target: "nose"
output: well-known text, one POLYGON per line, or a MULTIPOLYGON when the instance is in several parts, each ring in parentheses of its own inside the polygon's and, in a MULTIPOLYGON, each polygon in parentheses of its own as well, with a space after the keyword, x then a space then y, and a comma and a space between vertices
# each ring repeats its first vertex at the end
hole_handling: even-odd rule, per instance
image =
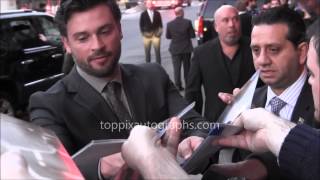
POLYGON ((101 49, 105 47, 105 45, 102 39, 95 35, 96 36, 93 36, 91 44, 91 49, 92 51, 96 51, 101 49))
POLYGON ((230 27, 234 27, 235 25, 235 20, 232 19, 228 21, 228 26, 230 27))
POLYGON ((257 55, 254 56, 254 60, 256 64, 260 67, 262 67, 267 66, 271 64, 271 60, 268 56, 268 54, 264 51, 266 50, 261 50, 261 52, 257 55))

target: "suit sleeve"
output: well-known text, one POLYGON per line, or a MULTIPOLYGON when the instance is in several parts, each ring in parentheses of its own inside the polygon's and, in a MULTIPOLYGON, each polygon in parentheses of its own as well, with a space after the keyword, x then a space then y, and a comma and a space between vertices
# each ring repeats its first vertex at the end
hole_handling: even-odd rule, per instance
POLYGON ((40 126, 51 130, 54 131, 61 141, 69 153, 69 154, 73 154, 75 150, 74 149, 74 145, 72 142, 71 136, 70 136, 69 132, 62 122, 58 122, 58 116, 57 112, 59 112, 59 110, 55 109, 52 103, 50 103, 54 101, 53 99, 49 97, 44 95, 43 92, 39 92, 34 94, 30 97, 29 108, 28 107, 31 122, 40 126))
POLYGON ((145 31, 144 26, 145 28, 144 19, 144 12, 142 12, 140 16, 139 23, 140 31, 143 35, 145 31))
POLYGON ((191 61, 191 64, 188 76, 188 79, 186 87, 186 92, 185 97, 188 102, 192 102, 195 101, 196 103, 195 110, 200 114, 202 114, 202 108, 203 102, 201 88, 202 84, 202 80, 200 66, 198 54, 196 50, 195 51, 193 57, 191 61))
POLYGON ((188 30, 190 38, 195 38, 195 32, 193 27, 191 21, 189 21, 189 29, 188 30))
POLYGON ((161 37, 163 30, 163 24, 161 14, 157 11, 154 12, 157 14, 159 23, 157 29, 155 33, 155 36, 160 37, 161 37))
POLYGON ((160 12, 157 11, 159 16, 160 26, 162 28, 163 28, 163 24, 162 19, 160 12))
POLYGON ((293 128, 285 139, 283 144, 280 150, 279 157, 278 156, 281 171, 285 174, 291 176, 290 179, 311 180, 320 180, 320 131, 312 128, 309 126, 302 124, 293 128))
POLYGON ((166 30, 166 38, 168 39, 172 39, 171 33, 170 30, 170 26, 168 22, 166 30))

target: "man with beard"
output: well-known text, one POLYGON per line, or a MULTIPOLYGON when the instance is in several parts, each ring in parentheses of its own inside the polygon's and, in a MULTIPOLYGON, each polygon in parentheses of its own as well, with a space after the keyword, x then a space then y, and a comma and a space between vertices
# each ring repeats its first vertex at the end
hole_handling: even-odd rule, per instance
MULTIPOLYGON (((53 130, 58 136, 70 154, 73 154, 92 140, 127 138, 132 127, 137 124, 151 126, 172 116, 185 107, 187 103, 180 95, 164 70, 157 64, 130 65, 118 63, 121 52, 121 44, 122 34, 120 21, 121 13, 115 1, 111 0, 66 0, 61 5, 55 17, 66 51, 72 55, 75 62, 75 66, 70 73, 45 92, 37 92, 31 96, 29 107, 31 121, 43 127, 53 130)), ((87 168, 81 170, 86 179, 97 179, 99 166, 99 170, 104 177, 113 177, 124 164, 120 153, 100 159, 100 164, 88 162, 87 168)), ((192 111, 183 117, 189 123, 198 123, 201 118, 196 112, 192 111)), ((185 135, 189 134, 185 131, 185 135)))
POLYGON ((254 72, 254 68, 250 46, 250 40, 244 37, 241 37, 241 29, 238 10, 232 6, 228 5, 224 5, 217 9, 214 15, 214 27, 218 34, 218 37, 196 48, 195 48, 188 77, 186 89, 186 98, 189 102, 196 101, 196 109, 200 114, 202 111, 202 104, 203 106, 201 88, 203 84, 206 101, 205 102, 205 109, 204 114, 207 119, 212 122, 216 121, 226 105, 217 97, 218 92, 232 92, 233 89, 237 87, 241 87, 250 77, 254 72))

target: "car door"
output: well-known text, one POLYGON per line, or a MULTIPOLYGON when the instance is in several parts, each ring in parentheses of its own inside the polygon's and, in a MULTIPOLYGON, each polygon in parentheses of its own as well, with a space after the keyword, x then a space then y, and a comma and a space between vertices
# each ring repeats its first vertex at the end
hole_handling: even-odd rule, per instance
POLYGON ((63 51, 59 33, 53 22, 53 17, 42 15, 44 16, 30 16, 15 18, 9 20, 5 22, 8 25, 12 32, 12 39, 18 48, 19 52, 12 52, 20 55, 15 58, 15 60, 12 73, 15 80, 24 91, 25 96, 27 97, 36 90, 46 90, 54 81, 62 76, 61 70, 63 61, 63 51))

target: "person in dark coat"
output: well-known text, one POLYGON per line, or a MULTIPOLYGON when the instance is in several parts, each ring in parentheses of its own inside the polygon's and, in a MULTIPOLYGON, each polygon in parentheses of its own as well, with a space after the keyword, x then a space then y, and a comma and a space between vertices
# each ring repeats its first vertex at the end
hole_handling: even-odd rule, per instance
POLYGON ((231 93, 234 88, 242 86, 251 76, 255 71, 253 64, 252 54, 250 46, 250 39, 246 38, 241 35, 241 28, 238 10, 232 6, 228 5, 222 5, 215 13, 214 17, 215 21, 214 26, 219 36, 194 49, 191 65, 187 81, 185 98, 190 102, 196 101, 196 105, 195 109, 200 113, 202 113, 203 99, 201 87, 203 86, 205 96, 204 111, 204 115, 208 121, 214 122, 216 121, 226 105, 219 99, 218 94, 220 92, 227 92, 231 93))
POLYGON ((172 56, 172 60, 174 71, 174 78, 176 87, 180 90, 183 90, 181 79, 181 65, 183 65, 184 71, 184 76, 185 84, 187 81, 187 76, 189 71, 190 65, 190 60, 193 49, 191 38, 195 38, 195 33, 192 24, 190 20, 184 18, 184 11, 182 7, 178 7, 174 9, 176 18, 168 23, 166 33, 166 38, 171 39, 169 50, 172 56))

